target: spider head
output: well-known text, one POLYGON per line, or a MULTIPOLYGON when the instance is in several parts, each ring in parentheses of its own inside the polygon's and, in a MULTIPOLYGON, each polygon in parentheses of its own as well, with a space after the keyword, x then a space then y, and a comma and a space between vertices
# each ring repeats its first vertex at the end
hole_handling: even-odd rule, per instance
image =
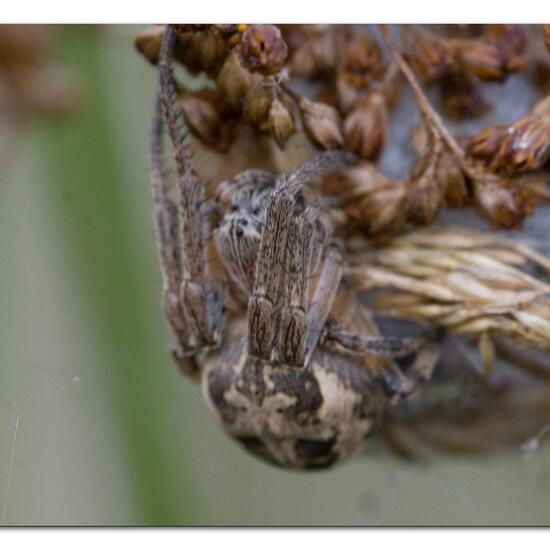
POLYGON ((232 279, 248 294, 252 291, 256 260, 260 246, 261 238, 266 216, 267 200, 276 180, 275 176, 271 173, 255 170, 247 170, 232 180, 225 182, 221 186, 227 206, 226 212, 215 232, 216 244, 232 279))

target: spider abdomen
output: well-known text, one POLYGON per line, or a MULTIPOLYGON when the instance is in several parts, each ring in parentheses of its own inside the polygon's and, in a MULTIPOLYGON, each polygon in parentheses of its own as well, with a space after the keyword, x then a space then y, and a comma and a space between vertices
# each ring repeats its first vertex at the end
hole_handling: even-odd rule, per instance
POLYGON ((212 354, 205 365, 203 376, 203 390, 208 403, 229 434, 238 440, 251 452, 270 462, 283 467, 301 469, 324 468, 349 457, 361 448, 371 431, 380 410, 380 396, 361 360, 318 349, 309 364, 304 367, 274 364, 247 355, 244 338, 236 338, 228 345, 212 354))

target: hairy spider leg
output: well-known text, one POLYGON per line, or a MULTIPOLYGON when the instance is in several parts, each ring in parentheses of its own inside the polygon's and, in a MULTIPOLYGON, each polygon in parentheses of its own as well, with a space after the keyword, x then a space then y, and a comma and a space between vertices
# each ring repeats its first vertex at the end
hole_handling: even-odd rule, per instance
POLYGON ((221 340, 224 323, 224 310, 225 294, 219 282, 207 279, 207 243, 210 229, 208 218, 204 211, 204 187, 193 168, 181 110, 178 105, 176 86, 172 71, 173 53, 175 42, 175 30, 169 25, 163 38, 159 60, 161 108, 170 139, 177 172, 179 231, 181 265, 180 306, 188 323, 189 339, 195 349, 218 346, 221 340))
POLYGON ((278 329, 278 335, 274 351, 277 360, 292 366, 303 366, 305 358, 305 343, 306 339, 309 285, 312 273, 310 271, 312 262, 315 218, 307 211, 292 220, 286 244, 284 267, 285 283, 285 291, 283 295, 283 306, 281 311, 278 329))

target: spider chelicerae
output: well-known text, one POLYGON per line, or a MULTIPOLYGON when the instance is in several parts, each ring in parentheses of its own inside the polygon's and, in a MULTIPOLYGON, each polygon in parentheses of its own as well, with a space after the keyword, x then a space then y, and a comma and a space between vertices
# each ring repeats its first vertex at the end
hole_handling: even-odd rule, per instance
POLYGON ((226 198, 218 227, 212 229, 212 209, 206 201, 204 187, 193 167, 172 71, 175 30, 168 26, 163 39, 159 61, 160 95, 153 118, 150 152, 151 176, 159 250, 164 282, 163 309, 176 337, 173 354, 184 372, 201 379, 205 398, 227 431, 254 453, 275 464, 291 468, 324 468, 355 453, 369 436, 384 407, 408 395, 430 377, 440 348, 429 336, 403 339, 381 336, 343 277, 344 255, 342 245, 333 240, 317 205, 306 200, 304 189, 313 178, 343 166, 351 159, 347 153, 334 151, 318 155, 291 174, 278 175, 259 170, 248 170, 218 187, 218 195, 226 198), (162 138, 165 127, 169 136, 176 170, 177 206, 170 200, 163 155, 162 138), (224 277, 217 277, 212 267, 212 253, 224 264, 224 277), (392 359, 401 357, 410 360, 406 372, 392 359), (237 307, 228 307, 229 290, 236 298, 237 307), (213 234, 215 246, 209 246, 213 234))

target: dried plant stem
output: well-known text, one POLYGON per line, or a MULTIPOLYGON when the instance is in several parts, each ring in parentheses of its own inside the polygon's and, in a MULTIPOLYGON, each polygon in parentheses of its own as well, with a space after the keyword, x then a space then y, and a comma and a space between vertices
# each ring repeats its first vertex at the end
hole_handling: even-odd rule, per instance
POLYGON ((468 159, 464 150, 459 144, 446 127, 438 113, 434 110, 429 101, 410 66, 404 59, 396 45, 386 25, 381 25, 381 32, 385 42, 396 62, 399 68, 412 88, 419 109, 428 126, 436 130, 447 147, 464 173, 473 180, 482 181, 490 177, 487 173, 483 173, 474 166, 468 159))

